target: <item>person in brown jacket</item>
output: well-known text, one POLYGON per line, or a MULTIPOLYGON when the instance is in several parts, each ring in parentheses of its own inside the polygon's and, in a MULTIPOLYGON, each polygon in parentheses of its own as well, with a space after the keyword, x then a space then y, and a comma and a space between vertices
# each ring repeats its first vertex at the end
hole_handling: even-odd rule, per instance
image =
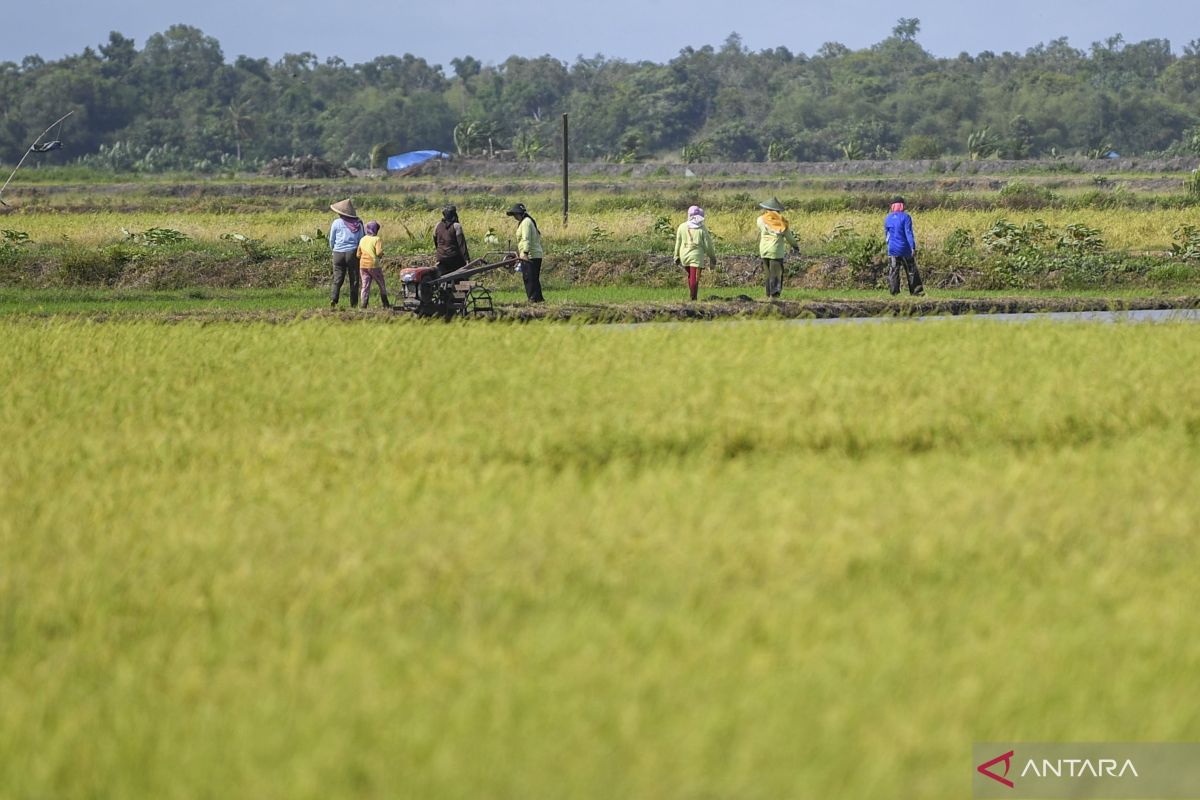
POLYGON ((450 205, 442 209, 442 219, 434 229, 433 237, 439 274, 444 276, 466 265, 470 260, 469 252, 463 227, 459 221, 456 206, 450 205))

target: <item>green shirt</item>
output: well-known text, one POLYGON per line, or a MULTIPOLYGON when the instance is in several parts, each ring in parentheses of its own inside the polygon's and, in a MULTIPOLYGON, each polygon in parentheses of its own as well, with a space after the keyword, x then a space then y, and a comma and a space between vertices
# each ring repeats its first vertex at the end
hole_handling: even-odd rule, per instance
POLYGON ((531 217, 525 216, 518 225, 517 234, 518 238, 517 249, 518 257, 525 260, 544 258, 544 252, 541 235, 531 217))
POLYGON ((761 215, 756 222, 760 233, 759 252, 761 258, 781 260, 785 257, 788 245, 794 248, 798 248, 798 243, 790 228, 782 232, 776 232, 770 229, 765 223, 761 215))
POLYGON ((674 257, 682 266, 703 268, 706 254, 709 258, 712 267, 716 268, 716 253, 712 237, 706 227, 690 228, 686 221, 677 228, 674 257))

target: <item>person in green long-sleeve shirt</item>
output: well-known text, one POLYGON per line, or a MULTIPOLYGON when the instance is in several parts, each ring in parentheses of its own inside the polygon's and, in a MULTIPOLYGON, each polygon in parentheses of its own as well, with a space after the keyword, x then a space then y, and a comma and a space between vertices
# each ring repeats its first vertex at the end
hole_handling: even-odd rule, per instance
POLYGON ((707 256, 713 268, 717 267, 715 246, 711 235, 705 226, 705 213, 701 207, 693 205, 688 210, 688 219, 677 228, 673 262, 687 271, 690 299, 695 301, 698 295, 699 273, 703 267, 707 256))
POLYGON ((783 261, 789 244, 793 253, 799 252, 799 245, 789 226, 788 220, 782 216, 783 206, 777 198, 773 197, 760 205, 764 212, 757 220, 757 227, 760 235, 759 246, 759 254, 766 272, 766 291, 768 298, 776 299, 780 296, 783 285, 783 261))
POLYGON ((530 216, 524 204, 518 202, 507 211, 506 215, 514 217, 518 221, 517 236, 517 246, 518 270, 521 272, 528 301, 538 303, 544 302, 540 278, 540 274, 544 253, 541 235, 535 220, 530 216))

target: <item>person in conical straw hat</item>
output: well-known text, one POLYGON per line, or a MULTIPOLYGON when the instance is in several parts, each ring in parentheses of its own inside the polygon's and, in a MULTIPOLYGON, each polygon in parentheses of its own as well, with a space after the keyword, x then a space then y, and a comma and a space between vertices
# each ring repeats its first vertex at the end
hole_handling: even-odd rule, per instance
POLYGON ((338 214, 338 218, 331 224, 328 238, 333 257, 333 271, 331 287, 331 308, 336 308, 338 304, 341 288, 346 279, 349 279, 350 307, 357 307, 361 288, 359 259, 357 255, 359 244, 365 233, 363 224, 356 211, 351 200, 348 198, 330 205, 331 210, 338 214))
POLYGON ((799 253, 799 246, 786 218, 782 214, 784 207, 776 197, 772 197, 768 200, 759 204, 759 208, 764 209, 764 213, 757 219, 757 227, 759 231, 759 252, 766 275, 766 293, 768 298, 776 299, 780 296, 783 285, 783 262, 789 244, 793 253, 799 253))

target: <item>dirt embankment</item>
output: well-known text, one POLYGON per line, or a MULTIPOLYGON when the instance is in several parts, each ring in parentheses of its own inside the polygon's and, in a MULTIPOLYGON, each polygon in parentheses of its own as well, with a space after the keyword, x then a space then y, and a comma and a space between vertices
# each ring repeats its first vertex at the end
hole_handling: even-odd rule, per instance
MULTIPOLYGON (((684 177, 706 178, 739 176, 781 179, 809 177, 890 176, 952 176, 1044 174, 1174 173, 1189 172, 1200 166, 1200 158, 1155 159, 1122 158, 1114 159, 1056 159, 1013 161, 998 160, 972 161, 961 159, 815 162, 720 162, 694 164, 660 164, 571 163, 570 169, 572 176, 633 178, 684 177)), ((413 175, 496 177, 539 177, 552 179, 561 173, 561 164, 552 161, 530 162, 508 162, 464 159, 445 162, 413 175)))
POLYGON ((1093 298, 1027 298, 1015 297, 911 299, 760 301, 744 296, 734 302, 717 297, 694 303, 510 305, 498 307, 498 318, 519 321, 543 320, 600 323, 671 321, 697 321, 744 318, 822 319, 889 317, 947 316, 1028 313, 1200 309, 1200 297, 1117 299, 1093 298))
MULTIPOLYGON (((1097 177, 1125 172, 1165 177, 1113 177, 1110 182, 1138 192, 1177 191, 1187 174, 1200 167, 1200 158, 1168 159, 1074 159, 1023 161, 858 161, 810 163, 764 163, 646 164, 574 163, 570 165, 572 187, 577 191, 595 191, 619 195, 640 193, 667 183, 682 186, 680 179, 699 182, 706 189, 751 190, 786 182, 793 187, 862 193, 977 192, 996 191, 1014 180, 1029 181, 1057 188, 1095 185, 1097 177)), ((137 195, 170 198, 280 198, 324 208, 331 195, 363 197, 397 192, 435 194, 445 196, 554 192, 560 188, 561 165, 553 162, 509 162, 465 159, 433 164, 423 170, 388 177, 383 171, 358 171, 350 178, 322 180, 293 179, 285 183, 275 180, 152 182, 27 185, 9 189, 26 204, 68 193, 110 198, 137 195)), ((11 213, 15 207, 0 207, 0 213, 11 213)))
MULTIPOLYGON (((1200 309, 1200 296, 1148 298, 1032 298, 1028 297, 930 298, 764 301, 745 296, 734 300, 712 297, 697 302, 593 304, 572 303, 526 304, 499 304, 491 321, 516 323, 551 322, 582 324, 610 324, 769 319, 846 319, 886 317, 952 316, 1027 313, 1166 310, 1200 309)), ((26 318, 77 318, 99 323, 136 320, 166 323, 252 323, 285 324, 320 318, 350 324, 428 323, 441 324, 440 318, 419 318, 407 312, 377 308, 369 310, 329 309, 324 306, 300 311, 292 309, 268 310, 97 311, 18 314, 26 318)), ((489 321, 482 318, 469 321, 473 325, 489 321)))

